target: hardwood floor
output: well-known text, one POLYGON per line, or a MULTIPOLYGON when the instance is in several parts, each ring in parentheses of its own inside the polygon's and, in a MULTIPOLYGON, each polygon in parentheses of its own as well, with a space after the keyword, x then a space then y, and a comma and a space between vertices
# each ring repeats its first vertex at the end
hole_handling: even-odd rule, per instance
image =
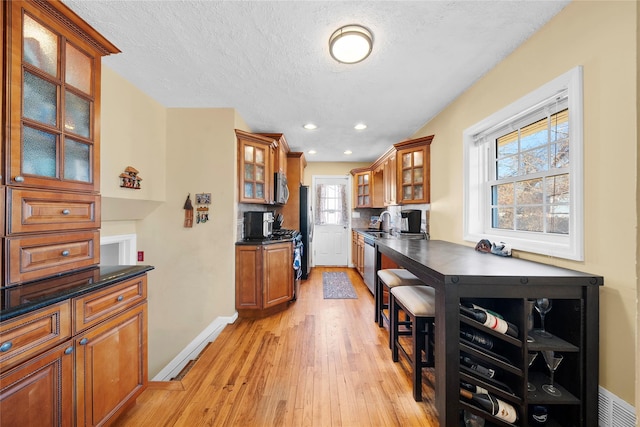
POLYGON ((314 268, 308 280, 301 282, 299 298, 287 310, 267 318, 256 320, 239 319, 226 327, 216 340, 203 351, 191 369, 181 381, 154 383, 139 397, 136 404, 115 422, 116 426, 345 426, 438 426, 433 397, 433 371, 426 368, 423 377, 423 402, 415 402, 412 396, 412 386, 407 363, 393 363, 388 345, 388 332, 373 322, 373 297, 354 269, 314 268), (322 276, 323 271, 346 271, 358 294, 358 299, 323 299, 322 276))

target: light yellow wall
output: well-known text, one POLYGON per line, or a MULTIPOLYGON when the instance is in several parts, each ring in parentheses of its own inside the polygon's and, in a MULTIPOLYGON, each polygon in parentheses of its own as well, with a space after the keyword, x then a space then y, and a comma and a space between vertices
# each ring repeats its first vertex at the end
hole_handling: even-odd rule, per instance
POLYGON ((162 106, 105 65, 102 69, 101 128, 101 193, 104 198, 118 198, 161 201, 165 201, 166 125, 167 110, 162 106), (137 190, 121 188, 119 176, 127 166, 132 166, 139 171, 139 176, 142 177, 141 188, 137 190))
POLYGON ((235 164, 236 140, 234 131, 235 113, 234 109, 167 109, 167 123, 166 202, 138 223, 138 248, 145 250, 145 262, 156 267, 150 274, 149 289, 149 373, 151 377, 167 364, 202 331, 219 316, 231 316, 235 313, 234 244, 236 240, 234 207, 236 196, 236 171, 235 164), (196 193, 211 193, 210 222, 197 224, 195 220, 192 228, 184 228, 184 203, 189 193, 194 207, 196 193))
POLYGON ((365 163, 359 162, 310 162, 308 157, 307 160, 307 166, 304 173, 304 185, 311 185, 313 175, 344 175, 349 174, 352 169, 370 166, 372 162, 365 163))
POLYGON ((462 161, 462 134, 465 129, 577 65, 584 66, 585 222, 585 262, 574 262, 522 253, 515 254, 522 257, 604 276, 605 285, 600 292, 600 385, 634 405, 635 391, 637 292, 636 260, 638 255, 637 218, 638 151, 637 146, 637 2, 593 1, 574 1, 539 32, 416 133, 415 137, 436 134, 431 149, 431 238, 473 245, 462 241, 463 180, 462 161))

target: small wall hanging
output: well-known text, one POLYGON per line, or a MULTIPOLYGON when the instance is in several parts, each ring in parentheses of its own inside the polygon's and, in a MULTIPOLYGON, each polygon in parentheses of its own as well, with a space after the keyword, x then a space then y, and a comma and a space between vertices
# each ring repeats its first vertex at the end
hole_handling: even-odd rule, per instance
POLYGON ((197 212, 196 217, 196 223, 206 223, 209 219, 209 205, 211 202, 211 193, 197 193, 196 196, 196 203, 198 206, 196 209, 197 212))
POLYGON ((124 188, 139 189, 141 188, 140 183, 142 180, 142 178, 138 176, 139 171, 129 165, 122 174, 121 172, 120 176, 121 180, 121 184, 120 187, 124 188))
POLYGON ((191 228, 193 225, 193 208, 189 193, 186 199, 184 206, 185 213, 184 226, 186 228, 191 228))

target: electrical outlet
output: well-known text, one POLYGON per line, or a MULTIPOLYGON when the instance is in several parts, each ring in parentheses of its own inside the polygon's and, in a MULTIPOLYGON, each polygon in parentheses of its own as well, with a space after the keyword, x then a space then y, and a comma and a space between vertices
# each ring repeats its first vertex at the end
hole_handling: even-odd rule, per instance
POLYGON ((137 254, 137 259, 140 263, 140 261, 144 261, 144 252, 142 251, 138 251, 137 254))

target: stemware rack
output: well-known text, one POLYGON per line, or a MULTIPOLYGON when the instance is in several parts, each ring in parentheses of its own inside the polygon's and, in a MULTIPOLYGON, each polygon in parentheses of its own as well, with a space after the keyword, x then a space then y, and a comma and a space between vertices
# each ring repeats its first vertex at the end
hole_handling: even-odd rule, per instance
POLYGON ((530 415, 534 406, 541 405, 547 407, 548 417, 547 426, 581 426, 590 425, 592 417, 588 416, 585 404, 588 356, 585 351, 585 300, 581 297, 556 296, 553 300, 553 308, 546 316, 545 328, 552 336, 544 337, 534 333, 540 326, 540 317, 534 313, 535 325, 532 331, 528 331, 527 299, 536 298, 532 295, 528 297, 512 298, 460 297, 461 302, 472 303, 500 314, 519 329, 517 338, 497 332, 460 313, 460 327, 473 330, 490 338, 493 342, 492 350, 486 350, 460 337, 459 354, 495 371, 495 378, 489 378, 460 363, 459 379, 486 389, 491 395, 514 406, 520 418, 513 424, 501 420, 461 398, 459 402, 460 413, 465 410, 484 417, 488 426, 533 426, 530 415), (552 350, 563 355, 564 360, 555 373, 554 385, 563 393, 560 397, 553 396, 542 390, 542 385, 550 382, 550 374, 541 354, 529 367, 528 352, 552 350), (528 381, 535 386, 535 391, 527 391, 528 381))

